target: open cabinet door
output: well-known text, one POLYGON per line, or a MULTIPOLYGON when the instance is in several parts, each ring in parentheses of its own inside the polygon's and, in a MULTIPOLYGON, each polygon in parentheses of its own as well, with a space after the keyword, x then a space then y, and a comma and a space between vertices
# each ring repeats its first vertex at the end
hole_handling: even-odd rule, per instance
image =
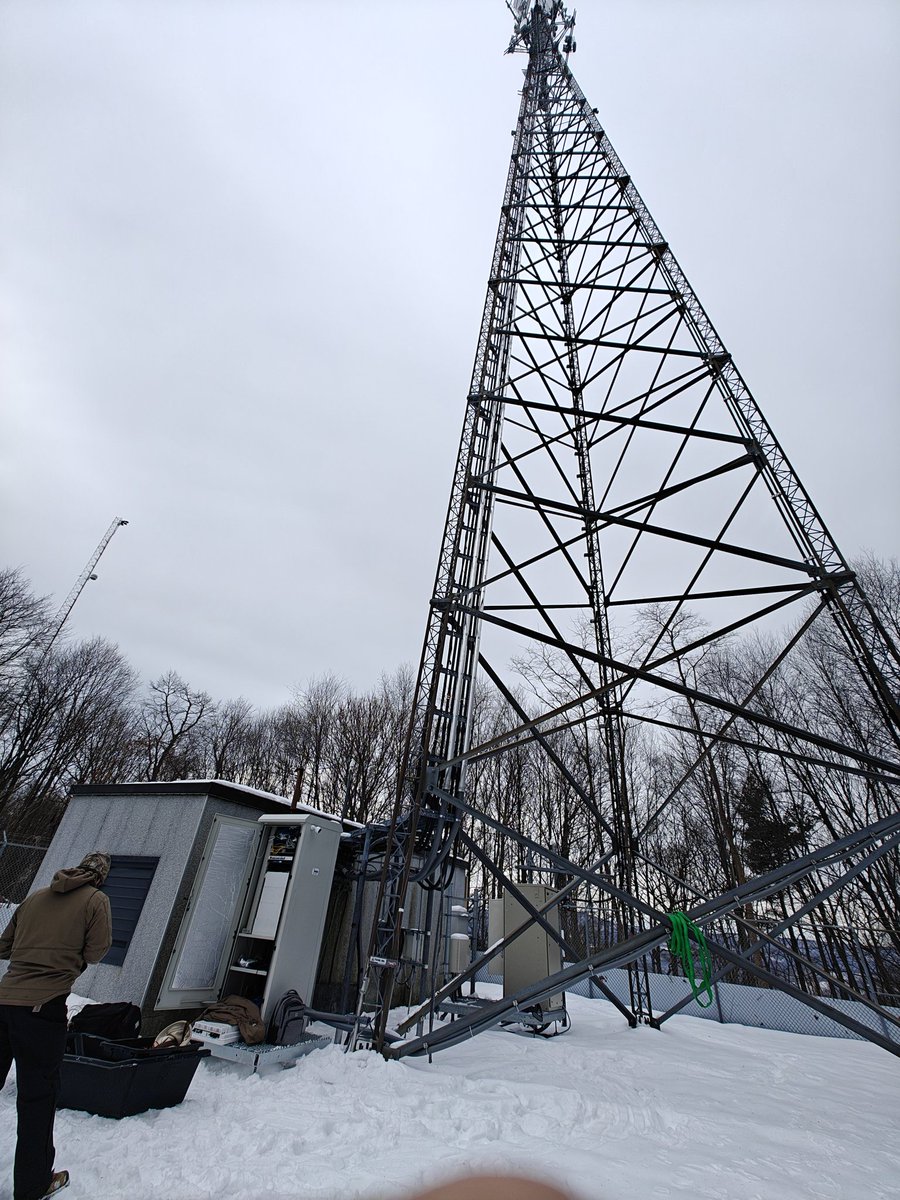
POLYGON ((263 831, 258 823, 216 814, 156 1005, 158 1010, 200 1007, 217 1000, 228 965, 233 940, 257 864, 257 851, 263 831))

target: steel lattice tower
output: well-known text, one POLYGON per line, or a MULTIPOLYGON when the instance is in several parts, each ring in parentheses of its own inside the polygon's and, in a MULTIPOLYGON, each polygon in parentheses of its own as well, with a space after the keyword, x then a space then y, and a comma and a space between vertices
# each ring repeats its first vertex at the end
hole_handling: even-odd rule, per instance
MULTIPOLYGON (((479 825, 491 826, 570 881, 562 896, 587 882, 609 898, 617 923, 607 951, 580 961, 568 945, 567 980, 593 975, 604 965, 630 966, 632 1021, 651 1019, 641 962, 669 931, 650 879, 657 876, 649 841, 677 794, 726 747, 749 763, 788 762, 862 781, 880 797, 867 829, 826 829, 816 852, 753 880, 738 865, 727 895, 694 895, 694 920, 744 922, 740 952, 725 940, 715 947, 724 963, 766 977, 751 951, 766 936, 743 919, 755 901, 786 895, 781 933, 836 891, 896 853, 900 674, 899 653, 813 505, 569 69, 573 21, 558 0, 519 0, 511 49, 528 61, 418 678, 403 781, 391 825, 369 965, 359 1001, 376 1009, 376 1041, 382 1048, 396 965, 402 957, 402 908, 410 880, 439 883, 450 852, 460 848, 506 888, 516 884, 479 846, 479 825), (486 813, 466 785, 470 768, 525 747, 540 747, 546 771, 555 773, 596 825, 598 854, 585 863, 486 813), (850 665, 878 726, 863 739, 843 742, 766 703, 767 686, 810 632, 824 626, 850 665), (694 747, 678 784, 650 812, 635 805, 629 782, 629 731, 651 726, 694 747), (752 631, 766 656, 747 677, 712 687, 696 669, 697 658, 752 631), (563 738, 596 729, 603 760, 599 770, 576 772, 560 750, 563 738), (510 713, 508 728, 475 735, 476 684, 495 690, 510 713), (523 676, 550 684, 524 696, 523 676), (804 880, 803 905, 789 891, 804 880)), ((490 1024, 497 1014, 404 1044, 394 1054, 436 1047, 490 1024)), ((516 1001, 537 1003, 553 989, 548 983, 516 1001)), ((525 906, 534 920, 549 928, 546 914, 525 906)))

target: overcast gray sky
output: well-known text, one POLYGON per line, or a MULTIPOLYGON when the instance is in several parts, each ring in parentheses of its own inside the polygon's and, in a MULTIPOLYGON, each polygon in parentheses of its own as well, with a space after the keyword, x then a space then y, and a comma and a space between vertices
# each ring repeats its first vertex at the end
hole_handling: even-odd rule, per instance
MULTIPOLYGON (((360 689, 419 653, 506 170, 524 58, 503 56, 512 24, 502 0, 210 1, 5 0, 0 6, 0 314, 1 326, 0 563, 21 566, 39 590, 61 602, 114 515, 127 517, 73 613, 71 632, 115 640, 146 680, 171 667, 220 698, 242 694, 260 706, 281 702, 306 677, 332 670, 360 689)), ((581 0, 572 69, 845 555, 900 552, 897 381, 900 376, 900 6, 893 0, 581 0)))

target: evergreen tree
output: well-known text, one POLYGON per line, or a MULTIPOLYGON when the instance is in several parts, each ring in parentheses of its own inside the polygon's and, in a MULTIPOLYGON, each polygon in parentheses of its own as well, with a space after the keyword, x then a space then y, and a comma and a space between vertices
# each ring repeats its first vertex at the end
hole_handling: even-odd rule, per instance
POLYGON ((737 815, 740 823, 741 849, 744 861, 754 875, 764 874, 789 861, 798 855, 808 833, 807 823, 790 813, 779 813, 768 782, 759 772, 750 771, 745 778, 737 804, 737 815))

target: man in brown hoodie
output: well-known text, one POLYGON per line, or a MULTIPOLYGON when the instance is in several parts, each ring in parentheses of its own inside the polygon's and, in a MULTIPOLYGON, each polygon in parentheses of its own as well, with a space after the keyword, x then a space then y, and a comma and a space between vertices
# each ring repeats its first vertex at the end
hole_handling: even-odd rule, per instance
POLYGON ((68 1184, 68 1172, 54 1172, 53 1130, 61 1066, 65 1050, 67 1019, 66 999, 75 981, 89 963, 100 962, 111 946, 111 915, 108 897, 99 891, 110 869, 110 856, 97 852, 87 855, 77 867, 56 871, 50 886, 33 893, 19 906, 0 939, 0 959, 10 959, 10 966, 0 982, 0 1088, 4 1083, 13 1059, 16 1063, 18 1132, 14 1171, 14 1200, 42 1200, 68 1184))

